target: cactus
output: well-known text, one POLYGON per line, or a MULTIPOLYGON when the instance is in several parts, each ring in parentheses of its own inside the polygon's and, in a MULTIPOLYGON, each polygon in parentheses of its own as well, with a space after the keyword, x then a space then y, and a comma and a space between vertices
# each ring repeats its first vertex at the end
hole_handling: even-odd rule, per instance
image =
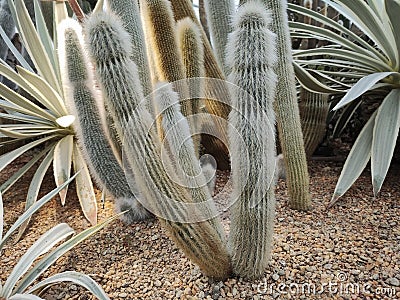
POLYGON ((122 21, 118 16, 111 12, 98 12, 90 16, 85 23, 85 34, 86 42, 92 63, 95 67, 96 77, 104 96, 104 102, 108 106, 116 128, 117 134, 122 142, 124 135, 123 128, 130 118, 132 113, 140 103, 145 100, 141 87, 140 82, 138 78, 132 79, 137 75, 138 69, 135 63, 131 60, 130 55, 132 47, 129 33, 124 29, 122 21), (133 81, 136 85, 126 85, 127 80, 133 81))
POLYGON ((171 154, 172 160, 174 164, 174 171, 181 180, 181 185, 186 186, 194 202, 202 204, 202 212, 211 223, 221 237, 221 241, 225 239, 221 223, 215 218, 218 214, 211 195, 209 191, 205 177, 200 166, 199 160, 196 156, 193 142, 190 136, 190 132, 189 125, 186 119, 181 113, 179 107, 179 97, 177 93, 173 91, 171 85, 165 85, 165 83, 160 83, 156 88, 155 104, 159 106, 158 110, 161 112, 162 120, 162 126, 165 133, 165 141, 171 154))
POLYGON ((228 128, 230 147, 232 155, 233 203, 231 210, 231 227, 229 241, 234 273, 247 278, 258 278, 262 276, 268 263, 271 251, 275 205, 274 183, 275 155, 275 119, 273 103, 275 95, 276 77, 273 69, 276 62, 275 36, 268 28, 271 21, 271 16, 260 1, 251 1, 241 6, 233 20, 234 31, 229 38, 227 46, 227 62, 232 71, 227 79, 239 87, 232 90, 232 103, 233 108, 229 116, 229 123, 233 126, 228 128))
POLYGON ((95 98, 96 93, 93 89, 94 85, 92 75, 89 71, 91 68, 86 58, 84 50, 82 47, 81 26, 75 21, 69 19, 60 24, 59 34, 60 40, 59 46, 61 70, 63 70, 63 85, 65 88, 65 94, 69 107, 74 113, 78 121, 75 125, 78 139, 85 155, 92 174, 98 185, 107 190, 116 200, 117 206, 121 206, 120 203, 130 203, 130 212, 124 216, 124 221, 135 221, 144 219, 149 217, 150 215, 138 202, 135 195, 132 191, 125 178, 123 170, 114 155, 108 140, 102 127, 100 111, 99 112, 98 103, 95 98))
MULTIPOLYGON (((204 50, 204 57, 206 77, 211 78, 221 79, 220 85, 216 85, 213 81, 215 91, 218 96, 220 101, 215 101, 212 99, 206 99, 205 103, 208 113, 227 120, 230 109, 230 102, 228 89, 224 82, 225 77, 215 57, 211 46, 203 30, 201 29, 201 33, 204 50)), ((202 142, 207 151, 208 151, 216 158, 219 168, 224 169, 229 168, 228 151, 223 141, 227 141, 227 131, 226 124, 218 118, 213 118, 214 128, 220 132, 221 140, 205 135, 202 138, 202 142)), ((176 21, 189 17, 193 21, 201 28, 198 20, 192 5, 189 0, 170 0, 176 21)))
POLYGON ((109 0, 108 4, 112 11, 121 18, 125 29, 129 34, 132 42, 131 60, 138 66, 140 81, 142 85, 144 96, 148 96, 152 91, 152 86, 151 82, 149 64, 147 58, 147 54, 144 35, 139 9, 138 2, 136 1, 114 0, 109 0))
POLYGON ((326 124, 329 111, 329 105, 328 98, 329 98, 327 94, 321 94, 313 93, 308 91, 303 88, 300 88, 300 100, 299 105, 302 127, 304 137, 304 141, 305 149, 307 156, 311 156, 317 148, 320 143, 325 135, 326 129, 326 124))
MULTIPOLYGON (((175 31, 175 24, 172 10, 169 1, 165 0, 142 0, 142 14, 147 31, 148 41, 152 46, 155 65, 160 81, 165 81, 173 83, 180 80, 185 79, 184 65, 179 51, 177 37, 175 31)), ((190 101, 186 100, 181 102, 182 112, 184 116, 188 116, 192 114, 190 101)), ((184 88, 182 88, 181 100, 182 99, 188 99, 188 91, 184 88)))
POLYGON ((218 60, 223 71, 225 75, 229 74, 229 71, 225 62, 225 54, 226 46, 228 38, 228 34, 232 31, 231 18, 234 12, 235 5, 233 0, 205 0, 205 8, 208 21, 210 25, 211 31, 211 36, 218 60))
POLYGON ((300 116, 297 101, 295 78, 292 61, 293 61, 287 14, 287 0, 263 0, 266 6, 272 13, 274 17, 272 23, 272 31, 277 34, 277 48, 278 62, 276 66, 275 71, 278 77, 278 82, 276 92, 276 99, 275 103, 276 107, 279 135, 286 168, 287 183, 289 194, 289 204, 291 208, 303 211, 311 209, 311 200, 309 190, 309 176, 307 168, 307 163, 301 126, 300 116))
MULTIPOLYGON (((200 78, 205 76, 204 65, 204 54, 200 31, 197 25, 188 17, 177 22, 177 33, 180 51, 183 62, 186 78, 200 78)), ((201 111, 202 100, 198 98, 203 88, 201 80, 192 80, 188 81, 189 95, 191 106, 191 111, 194 117, 189 118, 189 122, 191 131, 194 135, 192 137, 197 158, 199 156, 201 123, 200 118, 196 117, 201 111)))
POLYGON ((166 159, 161 160, 159 150, 158 139, 150 129, 152 119, 147 111, 140 107, 132 117, 129 128, 126 132, 126 137, 124 145, 126 153, 129 153, 128 160, 137 180, 139 187, 153 211, 159 218, 161 225, 168 231, 171 238, 193 262, 197 264, 205 275, 220 280, 226 279, 231 273, 229 256, 219 234, 209 221, 205 221, 189 223, 191 219, 198 220, 199 218, 204 220, 202 211, 193 205, 193 200, 184 188, 176 184, 175 179, 168 175, 164 168, 171 169, 170 162, 166 159))
POLYGON ((208 40, 210 41, 210 35, 208 23, 206 14, 204 0, 199 0, 198 6, 199 14, 199 20, 201 25, 208 40))

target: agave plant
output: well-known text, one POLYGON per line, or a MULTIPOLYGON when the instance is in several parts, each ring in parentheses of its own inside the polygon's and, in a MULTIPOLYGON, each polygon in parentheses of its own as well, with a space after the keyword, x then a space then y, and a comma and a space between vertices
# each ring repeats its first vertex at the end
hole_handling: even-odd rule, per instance
MULTIPOLYGON (((117 215, 93 227, 91 227, 74 236, 75 232, 67 223, 62 223, 52 228, 42 235, 25 253, 15 265, 4 284, 0 284, 0 299, 43 299, 39 297, 42 292, 50 286, 60 282, 72 282, 85 288, 92 293, 99 299, 109 299, 101 287, 92 279, 88 276, 84 274, 72 271, 68 271, 56 274, 39 282, 34 284, 38 277, 59 259, 63 255, 72 248, 91 236, 118 217, 117 215), (68 239, 55 248, 53 246, 66 239, 68 239)), ((29 209, 24 212, 3 236, 3 200, 0 192, 0 254, 7 241, 16 230, 21 226, 38 210, 71 182, 77 176, 73 176, 54 190, 49 193, 32 205, 29 209)))
MULTIPOLYGON (((76 179, 77 193, 85 217, 94 225, 97 221, 97 209, 94 191, 88 169, 75 140, 72 125, 75 118, 69 114, 65 104, 57 53, 54 45, 57 45, 57 35, 50 38, 38 0, 34 0, 36 25, 32 22, 23 0, 9 0, 9 6, 24 45, 33 63, 33 68, 15 48, 0 26, 0 34, 20 63, 16 71, 9 67, 3 60, 0 64, 0 74, 17 84, 24 93, 17 93, 0 82, 0 97, 5 100, 0 100, 0 118, 5 121, 0 125, 1 147, 10 146, 24 140, 23 146, 11 147, 12 151, 8 151, 0 157, 0 171, 4 170, 9 164, 26 152, 34 148, 38 149, 30 161, 9 178, 0 188, 2 194, 6 191, 35 165, 40 162, 31 180, 26 201, 26 210, 36 201, 43 178, 47 170, 52 166, 56 185, 61 186, 70 176, 72 166, 75 171, 81 171, 76 179)), ((64 2, 54 2, 54 27, 67 17, 67 11, 64 2)), ((59 193, 63 206, 66 200, 67 185, 59 193)), ((20 231, 22 232, 28 223, 29 217, 20 231)))
POLYGON ((344 27, 342 22, 338 22, 311 10, 293 4, 289 6, 292 11, 314 19, 326 26, 320 27, 294 22, 290 23, 292 36, 298 38, 314 38, 327 41, 326 45, 313 49, 294 51, 295 63, 298 79, 304 87, 315 92, 332 93, 346 93, 333 109, 337 110, 346 106, 353 112, 361 95, 372 92, 381 94, 381 102, 379 107, 372 115, 360 133, 351 150, 345 163, 335 189, 331 204, 335 203, 352 185, 362 172, 371 159, 372 182, 374 195, 378 195, 388 171, 396 144, 400 123, 400 0, 324 0, 325 3, 333 8, 341 15, 341 19, 350 24, 349 28, 344 27))

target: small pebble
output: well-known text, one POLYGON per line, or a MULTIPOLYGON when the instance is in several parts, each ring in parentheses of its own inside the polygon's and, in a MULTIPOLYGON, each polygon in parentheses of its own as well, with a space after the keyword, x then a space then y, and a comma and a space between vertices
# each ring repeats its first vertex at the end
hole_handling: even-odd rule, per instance
POLYGON ((394 277, 387 279, 386 282, 387 283, 392 286, 397 287, 399 287, 400 286, 400 282, 399 279, 398 279, 394 277))

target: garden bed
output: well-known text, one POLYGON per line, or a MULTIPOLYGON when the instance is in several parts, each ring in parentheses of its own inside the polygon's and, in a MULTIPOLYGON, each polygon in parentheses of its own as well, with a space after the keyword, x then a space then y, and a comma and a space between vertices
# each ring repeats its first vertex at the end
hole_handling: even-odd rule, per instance
MULTIPOLYGON (((75 248, 59 260, 44 276, 67 270, 79 271, 87 274, 100 283, 111 299, 333 299, 400 299, 400 191, 399 186, 400 170, 398 165, 392 165, 379 198, 373 199, 368 169, 360 178, 347 194, 330 210, 324 209, 329 202, 342 166, 342 162, 310 161, 310 167, 312 196, 314 209, 308 213, 302 213, 291 210, 286 205, 287 193, 284 181, 279 182, 277 189, 277 208, 272 259, 263 279, 252 282, 237 278, 232 278, 224 282, 214 282, 203 276, 195 265, 189 261, 169 239, 157 220, 127 226, 118 220, 75 248)), ((7 244, 0 258, 0 280, 4 283, 12 267, 38 236, 56 224, 64 221, 78 231, 85 229, 89 224, 82 215, 78 201, 71 185, 65 207, 61 206, 59 199, 54 199, 39 211, 32 220, 31 226, 21 241, 7 244)), ((23 181, 4 195, 5 225, 6 231, 23 211, 29 181, 23 181)), ((93 297, 75 285, 62 284, 53 287, 45 293, 45 299, 92 299, 93 297)), ((112 200, 106 200, 103 210, 99 195, 99 221, 103 220, 113 214, 112 200)), ((23 162, 23 158, 1 174, 2 182, 23 162)), ((219 172, 216 190, 222 190, 228 173, 219 172)), ((51 176, 46 176, 43 194, 54 188, 51 176)), ((229 225, 229 213, 223 213, 223 223, 228 231, 229 225)), ((217 198, 222 201, 227 198, 228 194, 217 192, 217 198)))

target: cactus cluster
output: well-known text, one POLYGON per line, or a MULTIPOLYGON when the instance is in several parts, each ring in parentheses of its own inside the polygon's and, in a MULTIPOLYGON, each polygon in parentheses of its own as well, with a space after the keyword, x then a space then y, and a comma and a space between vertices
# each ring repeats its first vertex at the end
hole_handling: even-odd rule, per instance
MULTIPOLYGON (((76 21, 69 20, 61 27, 59 52, 63 73, 63 83, 71 112, 78 118, 75 126, 79 142, 98 184, 115 198, 121 210, 130 209, 130 221, 136 221, 150 216, 149 210, 156 216, 169 235, 190 259, 198 265, 205 275, 218 279, 225 279, 233 273, 248 278, 257 278, 262 276, 271 254, 275 202, 274 189, 276 176, 274 99, 279 92, 275 88, 284 74, 280 73, 278 58, 275 54, 282 55, 282 51, 276 51, 275 34, 270 31, 271 14, 260 0, 242 4, 232 22, 228 24, 231 2, 224 0, 226 27, 223 32, 212 31, 220 44, 219 56, 225 71, 230 70, 230 89, 223 80, 215 80, 212 90, 217 95, 225 97, 222 104, 206 98, 205 105, 209 113, 227 118, 230 106, 229 122, 231 126, 229 132, 220 120, 214 120, 223 139, 230 141, 233 185, 230 235, 227 239, 212 197, 215 180, 215 166, 199 157, 199 140, 190 137, 199 130, 200 124, 191 121, 190 115, 200 112, 201 101, 197 96, 212 86, 191 85, 188 79, 185 84, 173 85, 167 83, 189 78, 206 76, 221 79, 225 76, 201 27, 195 16, 189 0, 140 0, 140 13, 136 0, 128 4, 121 0, 109 1, 105 11, 97 11, 84 21, 84 32, 76 21), (152 86, 149 66, 144 35, 153 48, 150 58, 154 59, 157 79, 164 82, 152 86), (145 35, 139 18, 142 14, 147 29, 145 35), (123 151, 122 160, 116 147, 123 151), (222 53, 226 44, 226 58, 222 53)), ((216 1, 208 1, 208 10, 218 6, 216 1)), ((276 159, 281 166, 282 156, 276 159)))
POLYGON ((125 209, 129 202, 131 210, 124 217, 127 222, 140 220, 150 217, 149 212, 142 207, 137 199, 137 195, 132 190, 127 181, 123 170, 112 149, 102 123, 101 108, 101 104, 96 96, 101 96, 94 89, 94 82, 93 77, 90 71, 91 67, 87 60, 85 51, 82 46, 83 42, 80 24, 71 19, 67 19, 60 27, 59 41, 60 63, 63 71, 63 86, 66 88, 65 93, 69 107, 74 113, 78 120, 75 125, 75 127, 80 144, 85 155, 90 169, 98 185, 103 188, 116 199, 118 209, 125 209))

